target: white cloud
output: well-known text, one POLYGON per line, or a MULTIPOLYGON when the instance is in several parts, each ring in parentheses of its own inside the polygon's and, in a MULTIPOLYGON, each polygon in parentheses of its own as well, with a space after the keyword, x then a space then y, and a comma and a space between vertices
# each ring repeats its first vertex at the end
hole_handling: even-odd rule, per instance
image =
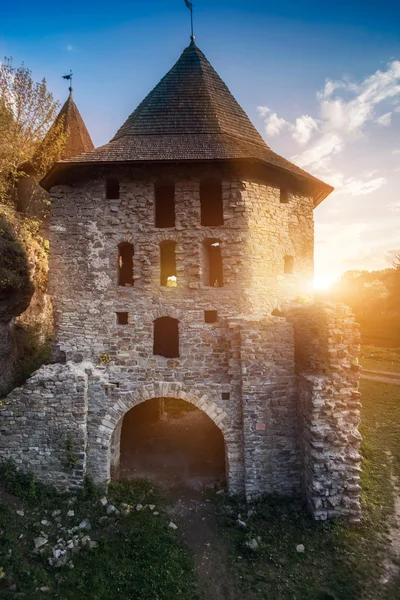
POLYGON ((350 178, 346 179, 342 187, 337 191, 340 193, 344 193, 353 196, 357 196, 366 195, 371 193, 379 189, 388 182, 385 177, 377 177, 379 178, 371 179, 366 181, 360 180, 354 178, 350 178))
POLYGON ((307 115, 302 115, 301 117, 297 118, 292 135, 293 139, 302 145, 307 144, 312 136, 314 131, 318 129, 318 126, 316 122, 311 116, 307 115))
POLYGON ((271 112, 270 108, 264 105, 265 106, 258 106, 257 109, 258 112, 262 118, 266 117, 266 115, 270 112, 271 112))
POLYGON ((392 151, 392 154, 395 155, 400 154, 400 149, 396 149, 392 151))
MULTIPOLYGON (((363 136, 366 124, 375 119, 375 107, 383 102, 400 96, 400 61, 394 61, 387 66, 387 71, 379 71, 368 77, 359 85, 346 81, 326 81, 324 89, 317 94, 320 103, 319 110, 321 118, 319 126, 320 135, 311 146, 302 153, 293 157, 293 161, 303 168, 308 167, 317 170, 327 170, 333 156, 344 150, 348 144, 353 142, 363 136), (354 96, 349 99, 342 98, 337 92, 342 89, 354 96)), ((379 123, 386 126, 390 125, 391 113, 387 113, 376 119, 379 123)))
POLYGON ((392 118, 392 114, 393 113, 389 112, 382 115, 378 118, 377 118, 375 122, 381 125, 386 127, 390 125, 391 123, 392 118))
POLYGON ((400 212, 400 201, 386 205, 386 209, 390 211, 391 212, 396 212, 394 213, 400 212))
POLYGON ((277 113, 272 113, 265 121, 265 129, 267 134, 272 137, 279 134, 284 128, 290 126, 290 123, 285 120, 285 119, 278 117, 277 113))

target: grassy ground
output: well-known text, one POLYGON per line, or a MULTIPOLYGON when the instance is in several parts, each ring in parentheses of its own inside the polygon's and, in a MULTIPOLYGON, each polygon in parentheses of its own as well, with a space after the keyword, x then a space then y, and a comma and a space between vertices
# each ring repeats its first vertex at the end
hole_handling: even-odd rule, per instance
POLYGON ((388 371, 400 373, 400 347, 392 348, 387 348, 365 345, 363 345, 359 363, 366 369, 388 371))
MULTIPOLYGON (((120 509, 122 513, 107 517, 96 490, 87 486, 84 494, 75 500, 39 486, 32 478, 18 475, 10 467, 0 471, 0 598, 34 600, 46 597, 70 600, 215 600, 198 581, 192 553, 182 540, 180 528, 176 533, 169 528, 168 505, 152 483, 140 481, 112 485, 107 499, 120 509), (67 565, 57 569, 49 565, 50 551, 59 538, 71 538, 70 528, 87 518, 91 521, 91 530, 79 532, 81 551, 72 556, 73 569, 67 565), (42 553, 33 554, 34 540, 44 530, 50 538, 42 553), (134 506, 156 504, 157 517, 149 507, 123 514, 123 503, 134 506), (99 545, 90 550, 81 540, 87 534, 99 545), (65 516, 70 508, 76 513, 72 519, 65 516), (60 518, 53 518, 53 510, 61 510, 60 518), (51 525, 42 525, 43 518, 51 525)), ((363 437, 362 452, 364 459, 362 481, 363 525, 349 528, 337 523, 315 523, 302 511, 299 503, 275 498, 262 499, 250 509, 236 500, 217 495, 213 499, 218 519, 217 536, 230 560, 218 562, 218 554, 213 557, 213 569, 227 569, 220 576, 229 582, 228 600, 398 600, 400 596, 400 576, 384 586, 380 581, 384 572, 383 561, 388 545, 386 537, 394 504, 391 472, 400 476, 400 386, 363 380, 361 388, 363 405, 361 430, 363 437), (252 551, 245 543, 255 538, 259 547, 252 551), (240 528, 235 524, 239 514, 248 526, 240 528), (296 551, 297 544, 304 544, 304 554, 296 551)), ((388 355, 381 354, 382 364, 388 355)))
POLYGON ((113 485, 109 492, 109 501, 120 507, 123 502, 133 505, 155 504, 159 516, 147 507, 139 511, 135 509, 125 515, 121 514, 106 516, 106 510, 94 493, 85 494, 72 503, 70 497, 60 495, 36 484, 33 479, 18 476, 8 467, 0 475, 2 491, 2 500, 0 507, 0 598, 22 598, 32 600, 45 597, 58 598, 65 600, 182 600, 199 598, 196 587, 192 555, 168 526, 170 520, 162 507, 162 499, 151 483, 138 481, 113 485), (68 529, 81 523, 83 519, 90 519, 91 531, 79 531, 81 552, 72 555, 72 562, 60 568, 50 567, 49 562, 54 544, 61 538, 72 538, 72 534, 68 534, 68 529), (39 554, 34 553, 34 539, 41 535, 42 530, 49 536, 49 542, 39 554), (88 534, 93 542, 97 540, 98 547, 89 549, 81 538, 88 534), (55 510, 60 510, 59 527, 53 515, 55 510), (67 517, 66 513, 73 508, 74 517, 67 517), (24 516, 18 515, 17 510, 24 512, 24 516), (51 524, 43 524, 43 520, 51 524))
POLYGON ((337 523, 315 523, 303 513, 295 502, 289 502, 276 498, 263 500, 255 506, 255 511, 249 518, 246 508, 232 501, 229 505, 219 500, 218 510, 221 526, 227 538, 231 553, 232 576, 238 587, 238 598, 278 600, 398 600, 400 596, 400 577, 385 586, 379 582, 383 572, 383 558, 387 550, 387 534, 394 501, 390 475, 392 467, 400 476, 400 387, 368 381, 362 381, 363 419, 361 430, 364 437, 362 452, 364 459, 362 482, 363 490, 362 498, 364 521, 361 526, 347 528, 337 523), (246 541, 257 539, 260 548, 253 552, 246 545, 246 541), (247 525, 246 529, 239 529, 235 522, 239 513, 247 525), (305 545, 305 552, 300 554, 295 550, 298 544, 305 545), (393 464, 388 459, 387 450, 393 455, 393 464))

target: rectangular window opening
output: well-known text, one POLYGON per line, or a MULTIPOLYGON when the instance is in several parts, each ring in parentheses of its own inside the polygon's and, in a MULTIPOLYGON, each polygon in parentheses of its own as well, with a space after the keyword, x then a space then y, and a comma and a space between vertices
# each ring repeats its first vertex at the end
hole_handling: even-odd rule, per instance
POLYGON ((204 285, 212 287, 223 287, 223 269, 221 249, 221 245, 219 241, 215 240, 206 240, 204 244, 204 257, 203 261, 204 277, 204 285))
POLYGON ((155 187, 155 226, 158 228, 166 228, 175 227, 175 185, 159 185, 155 187))
POLYGON ((280 191, 280 203, 289 203, 289 194, 287 189, 285 188, 281 188, 280 191))
POLYGON ((177 287, 176 259, 176 243, 173 241, 165 241, 160 243, 160 285, 170 287, 177 287))
POLYGON ((205 323, 214 323, 218 321, 218 314, 217 310, 205 310, 204 313, 205 323))
POLYGON ((117 317, 117 325, 128 325, 128 312, 118 312, 116 313, 117 317))
POLYGON ((201 225, 206 226, 220 226, 224 224, 223 211, 222 188, 221 182, 204 182, 200 184, 200 194, 201 216, 201 225))

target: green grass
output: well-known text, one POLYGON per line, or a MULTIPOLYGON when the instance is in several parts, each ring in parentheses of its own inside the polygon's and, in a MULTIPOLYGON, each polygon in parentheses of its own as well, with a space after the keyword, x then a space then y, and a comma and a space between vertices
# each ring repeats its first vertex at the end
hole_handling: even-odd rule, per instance
POLYGON ((400 596, 400 578, 383 588, 379 581, 383 573, 382 562, 387 543, 388 520, 393 511, 393 490, 390 481, 391 467, 400 475, 400 387, 363 380, 362 387, 363 410, 361 430, 364 438, 361 451, 364 457, 362 481, 362 503, 364 519, 362 525, 349 527, 336 522, 324 523, 313 522, 296 502, 268 497, 256 504, 254 515, 247 517, 247 508, 232 500, 228 505, 226 501, 216 500, 222 530, 227 538, 230 549, 232 569, 231 575, 240 591, 237 598, 279 600, 364 600, 368 598, 375 600, 398 600, 400 596), (255 552, 246 547, 246 541, 259 537, 259 548, 255 552), (239 529, 235 522, 239 513, 247 525, 246 529, 239 529), (297 544, 305 544, 305 553, 299 554, 296 550, 297 544), (393 464, 388 460, 387 451, 394 457, 393 464))
POLYGON ((400 347, 396 348, 384 348, 366 345, 363 345, 361 351, 359 363, 366 369, 386 371, 400 373, 400 347))
POLYGON ((37 484, 33 478, 16 473, 10 465, 0 472, 0 481, 3 492, 3 500, 0 504, 0 566, 6 574, 0 581, 0 598, 22 598, 35 600, 47 596, 37 588, 44 586, 50 588, 47 597, 71 600, 183 600, 200 598, 197 588, 192 554, 168 527, 169 519, 163 507, 164 500, 161 493, 149 482, 139 480, 111 485, 107 499, 118 507, 122 502, 134 504, 156 504, 160 515, 154 516, 149 507, 139 511, 133 510, 127 515, 122 514, 104 519, 106 511, 99 501, 99 494, 94 486, 87 486, 86 491, 72 505, 68 503, 69 497, 37 484), (68 528, 78 524, 87 517, 93 526, 89 534, 93 540, 99 540, 99 547, 90 550, 84 549, 73 557, 74 568, 67 567, 55 568, 48 564, 51 549, 59 537, 72 537, 58 530, 51 517, 52 511, 62 509, 63 522, 68 528), (33 539, 39 535, 41 530, 48 530, 51 541, 42 555, 33 555, 33 539), (44 518, 54 525, 47 528, 39 523, 44 518), (75 513, 74 517, 67 519, 65 514, 72 507, 75 513), (16 510, 23 508, 25 517, 17 516, 16 510), (18 596, 9 586, 16 585, 18 596))
MULTIPOLYGON (((225 540, 230 559, 230 571, 220 576, 229 579, 236 600, 398 600, 400 596, 400 576, 385 587, 380 584, 383 557, 387 547, 386 537, 394 503, 390 474, 394 471, 400 478, 400 387, 363 379, 361 387, 363 405, 361 430, 363 440, 361 452, 364 458, 362 480, 362 502, 364 519, 362 525, 348 527, 338 522, 316 523, 304 511, 299 501, 290 501, 275 497, 263 498, 252 507, 253 513, 237 499, 214 495, 221 538, 225 540), (253 552, 245 544, 253 538, 259 538, 259 549, 253 552), (240 530, 235 523, 239 513, 248 525, 240 530), (305 544, 305 553, 299 554, 296 550, 297 544, 305 544)), ((48 551, 39 557, 32 554, 33 540, 42 531, 41 518, 49 519, 54 509, 62 509, 64 515, 70 507, 70 497, 38 484, 33 477, 17 473, 14 467, 6 465, 0 472, 0 598, 35 600, 47 596, 36 589, 44 585, 50 589, 47 597, 74 600, 193 600, 204 598, 197 582, 192 553, 168 527, 168 506, 162 494, 154 484, 146 481, 120 482, 109 486, 108 498, 116 505, 155 504, 160 514, 157 518, 147 509, 104 519, 105 511, 99 501, 100 491, 89 482, 72 506, 75 512, 73 525, 88 517, 92 523, 91 538, 99 541, 99 548, 85 550, 73 557, 74 569, 56 569, 48 565, 48 551), (25 510, 25 517, 16 516, 16 509, 25 510), (17 594, 8 588, 13 584, 17 585, 17 594), (2 568, 6 576, 1 578, 2 568)), ((377 356, 383 363, 388 358, 385 350, 377 356)))

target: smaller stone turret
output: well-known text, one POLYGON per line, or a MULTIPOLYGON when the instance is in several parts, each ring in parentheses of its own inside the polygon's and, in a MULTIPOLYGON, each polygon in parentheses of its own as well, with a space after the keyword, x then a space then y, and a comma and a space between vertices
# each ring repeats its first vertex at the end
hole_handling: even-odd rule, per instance
MULTIPOLYGON (((67 134, 66 142, 61 155, 61 160, 69 159, 95 149, 92 140, 80 113, 73 99, 72 92, 72 88, 69 88, 69 94, 68 98, 62 107, 47 135, 43 143, 52 135, 52 130, 62 122, 63 129, 67 134)), ((41 216, 41 212, 43 204, 43 197, 44 191, 38 188, 38 174, 35 167, 32 163, 28 162, 21 166, 21 171, 24 175, 19 180, 17 187, 17 209, 21 212, 41 216)))

